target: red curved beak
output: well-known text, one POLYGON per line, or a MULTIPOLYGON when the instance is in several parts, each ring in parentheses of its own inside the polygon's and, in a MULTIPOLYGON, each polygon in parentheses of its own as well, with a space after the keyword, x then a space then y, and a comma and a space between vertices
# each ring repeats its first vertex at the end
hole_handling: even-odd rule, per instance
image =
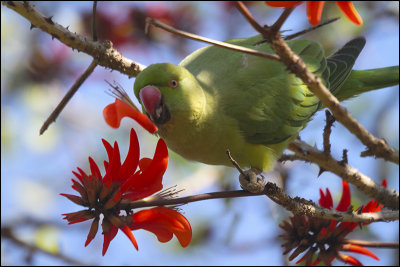
POLYGON ((147 86, 143 88, 142 88, 139 93, 140 99, 147 113, 151 116, 153 116, 156 112, 157 108, 159 107, 162 100, 162 95, 160 91, 155 87, 153 86, 147 86))

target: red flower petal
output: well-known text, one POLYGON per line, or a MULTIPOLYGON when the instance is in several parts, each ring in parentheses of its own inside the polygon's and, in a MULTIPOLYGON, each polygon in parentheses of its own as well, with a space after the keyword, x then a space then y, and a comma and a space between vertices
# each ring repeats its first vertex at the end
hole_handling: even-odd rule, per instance
POLYGON ((134 236, 129 227, 125 225, 121 228, 120 228, 123 233, 128 237, 136 249, 137 251, 138 249, 138 245, 136 240, 134 236))
POLYGON ((93 221, 91 225, 90 231, 89 231, 86 242, 85 243, 85 247, 89 245, 89 243, 93 240, 97 233, 99 224, 99 217, 96 217, 93 221))
POLYGON ((357 25, 362 25, 363 23, 363 21, 360 15, 359 15, 351 1, 336 1, 337 6, 338 6, 348 19, 357 25))
POLYGON ((343 244, 340 250, 345 251, 347 251, 362 254, 370 257, 376 259, 374 260, 379 260, 379 258, 372 252, 366 248, 362 246, 353 244, 343 244))
POLYGON ((381 206, 376 200, 372 200, 368 202, 362 209, 362 213, 366 213, 377 212, 381 211, 381 206))
POLYGON ((319 205, 325 208, 330 209, 333 207, 333 200, 330 192, 328 188, 326 190, 326 194, 325 196, 321 188, 320 190, 320 194, 319 205))
POLYGON ((118 231, 118 228, 113 225, 110 226, 110 231, 106 233, 104 233, 104 237, 103 246, 102 255, 104 256, 108 248, 110 243, 116 235, 118 231))
POLYGON ((132 215, 134 222, 130 227, 132 230, 143 229, 151 232, 155 234, 160 242, 168 242, 172 238, 172 234, 175 234, 182 247, 188 246, 191 240, 192 236, 192 232, 190 224, 184 216, 178 212, 174 210, 163 207, 158 207, 154 208, 140 211, 132 215))
MULTIPOLYGON (((156 183, 158 184, 154 184, 147 188, 140 190, 141 189, 136 189, 133 191, 128 191, 125 195, 124 193, 123 198, 128 199, 131 201, 134 201, 142 199, 152 195, 157 192, 161 190, 163 187, 164 186, 160 183, 156 183)), ((144 179, 146 178, 141 178, 144 179)))
POLYGON ((307 14, 309 22, 314 26, 316 26, 319 24, 321 17, 325 1, 307 1, 307 14))
MULTIPOLYGON (((135 174, 128 178, 126 182, 121 186, 121 192, 127 192, 127 191, 135 193, 136 191, 140 192, 147 191, 146 195, 141 198, 146 197, 162 189, 162 177, 167 167, 168 163, 168 150, 165 143, 162 139, 159 139, 153 159, 146 169, 145 168, 141 174, 135 174)), ((134 196, 134 194, 131 195, 134 196)))
POLYGON ((94 175, 97 179, 101 179, 102 177, 99 169, 97 165, 91 157, 89 157, 89 162, 92 175, 94 175))
POLYGON ((111 160, 113 153, 113 148, 109 142, 108 142, 104 139, 102 139, 102 142, 106 150, 108 157, 109 161, 111 160))
POLYGON ((272 7, 281 7, 288 8, 293 7, 303 2, 304 1, 265 1, 266 4, 272 7))
MULTIPOLYGON (((168 150, 165 142, 161 139, 160 138, 157 144, 155 153, 152 161, 148 166, 147 168, 143 170, 142 175, 142 176, 147 177, 153 178, 154 180, 154 177, 159 177, 163 175, 167 168, 168 162, 168 150)), ((142 179, 138 185, 136 185, 140 188, 141 187, 145 187, 155 182, 151 182, 147 179, 142 179)))
POLYGON ((349 186, 347 182, 343 180, 342 181, 342 186, 343 190, 341 198, 339 203, 337 207, 336 208, 337 211, 341 211, 343 212, 347 211, 347 210, 350 205, 351 200, 351 196, 349 186))
POLYGON ((63 219, 67 220, 69 225, 85 221, 93 218, 93 216, 90 211, 86 210, 82 210, 76 212, 61 214, 65 217, 63 219))
POLYGON ((138 165, 140 153, 140 149, 138 139, 136 133, 132 127, 130 134, 130 143, 128 153, 125 160, 120 169, 119 174, 121 180, 124 180, 134 173, 136 170, 138 165))
POLYGON ((142 158, 141 160, 140 158, 139 165, 140 170, 142 170, 142 171, 147 168, 148 168, 148 167, 152 161, 152 159, 148 158, 142 158))
POLYGON ((68 194, 60 193, 60 195, 65 197, 69 199, 71 201, 78 205, 84 206, 88 204, 86 200, 83 199, 79 196, 68 194))
POLYGON ((121 166, 120 155, 118 144, 117 142, 114 142, 114 146, 113 153, 110 159, 109 158, 110 161, 105 175, 103 179, 103 183, 109 187, 110 187, 112 182, 113 182, 118 178, 119 172, 121 166))
POLYGON ((73 184, 72 187, 72 188, 80 194, 83 199, 87 199, 88 197, 86 191, 86 190, 80 183, 73 179, 71 179, 73 184))
POLYGON ((82 175, 77 173, 78 172, 72 171, 73 174, 78 178, 81 183, 83 179, 82 175))
POLYGON ((144 114, 134 108, 128 104, 124 102, 117 98, 114 103, 110 104, 104 108, 103 113, 104 118, 108 125, 114 128, 118 128, 123 117, 129 117, 133 119, 137 122, 144 128, 151 133, 155 133, 158 129, 150 119, 144 114))
POLYGON ((338 253, 337 257, 341 260, 346 263, 348 263, 354 266, 362 266, 362 263, 353 257, 351 256, 340 253, 338 253))

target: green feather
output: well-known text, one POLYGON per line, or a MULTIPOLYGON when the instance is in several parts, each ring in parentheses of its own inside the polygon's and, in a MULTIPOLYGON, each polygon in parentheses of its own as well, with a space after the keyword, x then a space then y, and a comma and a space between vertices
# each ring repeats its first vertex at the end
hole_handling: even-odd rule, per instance
MULTIPOLYGON (((134 91, 139 100, 139 92, 144 86, 151 85, 157 87, 163 96, 163 100, 171 115, 171 120, 158 126, 160 135, 171 149, 186 158, 210 164, 221 164, 231 166, 225 152, 230 149, 232 156, 243 166, 251 166, 266 170, 271 169, 273 164, 287 146, 307 124, 321 105, 319 100, 298 77, 288 71, 283 63, 214 46, 207 46, 192 53, 177 66, 167 63, 151 65, 138 75, 135 82, 134 91), (171 79, 177 79, 180 85, 176 88, 171 88, 167 85, 171 79)), ((310 70, 321 78, 323 82, 339 100, 344 100, 364 92, 398 84, 398 67, 393 67, 363 71, 351 71, 354 63, 365 44, 365 38, 356 38, 332 55, 326 58, 323 49, 318 43, 307 40, 291 40, 286 42, 294 52, 301 57, 310 70)), ((225 42, 258 50, 267 53, 274 53, 268 43, 263 42, 260 36, 243 39, 233 39, 225 42)))

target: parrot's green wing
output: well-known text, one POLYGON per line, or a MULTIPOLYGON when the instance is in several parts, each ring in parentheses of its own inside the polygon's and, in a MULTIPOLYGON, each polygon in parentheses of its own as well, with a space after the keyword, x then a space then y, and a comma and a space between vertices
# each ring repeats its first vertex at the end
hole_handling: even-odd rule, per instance
MULTIPOLYGON (((212 46, 197 51, 180 63, 196 76, 203 88, 212 95, 220 110, 216 111, 237 119, 238 127, 247 142, 254 144, 262 144, 266 145, 277 144, 296 136, 299 131, 303 128, 321 105, 319 99, 306 87, 302 81, 289 71, 283 63, 232 51, 218 47, 212 46)), ((348 76, 357 57, 366 42, 363 38, 356 38, 326 60, 323 49, 318 43, 306 40, 293 40, 287 42, 293 51, 302 58, 312 72, 320 77, 328 88, 334 92, 341 86, 348 76)), ((234 39, 226 42, 251 48, 268 53, 274 53, 267 43, 260 43, 261 37, 257 36, 252 38, 242 39, 234 39)))
POLYGON ((365 38, 360 37, 350 41, 344 45, 341 49, 327 58, 327 65, 329 70, 328 85, 329 90, 335 95, 337 94, 343 84, 349 76, 356 59, 366 43, 365 38))

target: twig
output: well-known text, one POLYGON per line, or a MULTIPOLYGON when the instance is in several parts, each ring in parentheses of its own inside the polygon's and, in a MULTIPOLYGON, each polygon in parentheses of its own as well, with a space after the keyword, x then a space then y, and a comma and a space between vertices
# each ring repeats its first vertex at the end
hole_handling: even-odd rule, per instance
POLYGON ((96 16, 97 12, 96 14, 97 6, 97 1, 93 1, 93 10, 92 14, 93 12, 92 19, 92 38, 94 42, 95 40, 95 43, 98 39, 97 35, 96 16))
POLYGON ((273 49, 290 71, 300 78, 316 96, 320 99, 323 104, 331 110, 337 121, 339 121, 365 145, 369 148, 369 152, 362 155, 367 156, 373 155, 398 164, 399 164, 399 152, 387 144, 384 139, 377 138, 365 129, 357 120, 352 117, 344 107, 342 107, 336 97, 331 94, 329 90, 325 87, 320 78, 314 75, 307 67, 301 58, 294 53, 285 42, 280 35, 279 31, 273 31, 269 28, 265 29, 258 24, 243 3, 239 2, 237 6, 239 10, 256 30, 270 43, 273 49))
POLYGON ((258 193, 256 194, 243 190, 216 192, 171 199, 165 199, 145 200, 121 203, 121 209, 132 209, 157 206, 164 206, 182 204, 206 200, 224 198, 234 198, 241 197, 256 196, 265 194, 272 200, 290 211, 295 215, 304 215, 328 219, 333 219, 339 221, 362 222, 391 221, 399 220, 399 211, 394 211, 386 210, 375 213, 365 213, 357 214, 357 212, 352 213, 340 212, 320 207, 313 202, 298 197, 292 198, 289 196, 280 188, 273 183, 267 182, 264 192, 258 193))
POLYGON ((242 169, 239 165, 236 160, 233 159, 230 153, 229 149, 228 148, 226 152, 228 156, 228 157, 231 162, 236 168, 243 176, 247 176, 246 175, 242 169))
POLYGON ((341 18, 337 17, 329 20, 316 26, 314 26, 302 31, 294 33, 295 34, 288 35, 283 38, 286 40, 291 40, 299 36, 303 35, 307 33, 315 30, 323 26, 327 25, 336 21, 340 19, 341 18))
POLYGON ((289 16, 293 10, 295 8, 293 7, 291 8, 286 8, 279 18, 278 19, 270 28, 271 31, 278 32, 281 28, 283 24, 289 16))
MULTIPOLYGON (((146 25, 153 25, 157 27, 161 28, 167 31, 187 38, 215 45, 221 47, 237 51, 270 59, 274 60, 279 61, 279 56, 271 54, 261 52, 257 50, 252 49, 223 42, 218 41, 203 37, 190 33, 176 29, 161 22, 155 19, 147 17, 146 20, 146 25)), ((148 28, 148 26, 145 27, 148 28)))
POLYGON ((297 156, 307 161, 314 162, 324 169, 334 173, 343 179, 356 186, 361 191, 370 197, 375 199, 380 203, 384 204, 387 207, 399 210, 399 193, 394 190, 385 188, 377 184, 369 177, 363 174, 343 161, 338 161, 331 156, 299 140, 295 140, 289 144, 289 149, 296 153, 297 156))
POLYGON ((331 150, 330 137, 331 133, 331 129, 335 121, 335 117, 328 111, 330 110, 326 110, 325 112, 326 118, 326 123, 323 132, 323 143, 324 153, 329 154, 330 154, 331 150))
POLYGON ((46 130, 51 123, 54 122, 63 109, 75 93, 83 83, 94 70, 97 65, 97 64, 94 59, 86 70, 78 79, 69 90, 54 110, 49 116, 42 126, 40 130, 40 135, 42 135, 46 130))
POLYGON ((106 41, 103 43, 96 42, 89 40, 85 37, 75 33, 70 32, 68 29, 53 21, 51 17, 46 17, 37 10, 27 1, 22 2, 18 1, 2 1, 2 4, 13 10, 31 22, 31 29, 36 27, 49 34, 54 38, 58 39, 59 41, 72 48, 90 55, 96 60, 99 65, 118 71, 131 77, 134 77, 146 67, 123 56, 116 50, 112 47, 112 43, 110 41, 106 41))
MULTIPOLYGON (((265 31, 264 30, 264 29, 254 18, 249 11, 241 1, 235 1, 235 3, 236 7, 239 11, 256 30, 256 31, 261 32, 265 31)), ((266 26, 267 28, 267 25, 266 26)))
POLYGON ((24 248, 28 251, 33 252, 37 251, 46 254, 47 256, 54 257, 67 263, 72 265, 81 266, 92 266, 92 264, 87 264, 79 261, 73 258, 71 258, 58 252, 50 252, 43 249, 35 245, 27 243, 22 240, 19 239, 13 232, 12 228, 10 227, 3 226, 1 229, 1 237, 9 240, 19 246, 24 248))

